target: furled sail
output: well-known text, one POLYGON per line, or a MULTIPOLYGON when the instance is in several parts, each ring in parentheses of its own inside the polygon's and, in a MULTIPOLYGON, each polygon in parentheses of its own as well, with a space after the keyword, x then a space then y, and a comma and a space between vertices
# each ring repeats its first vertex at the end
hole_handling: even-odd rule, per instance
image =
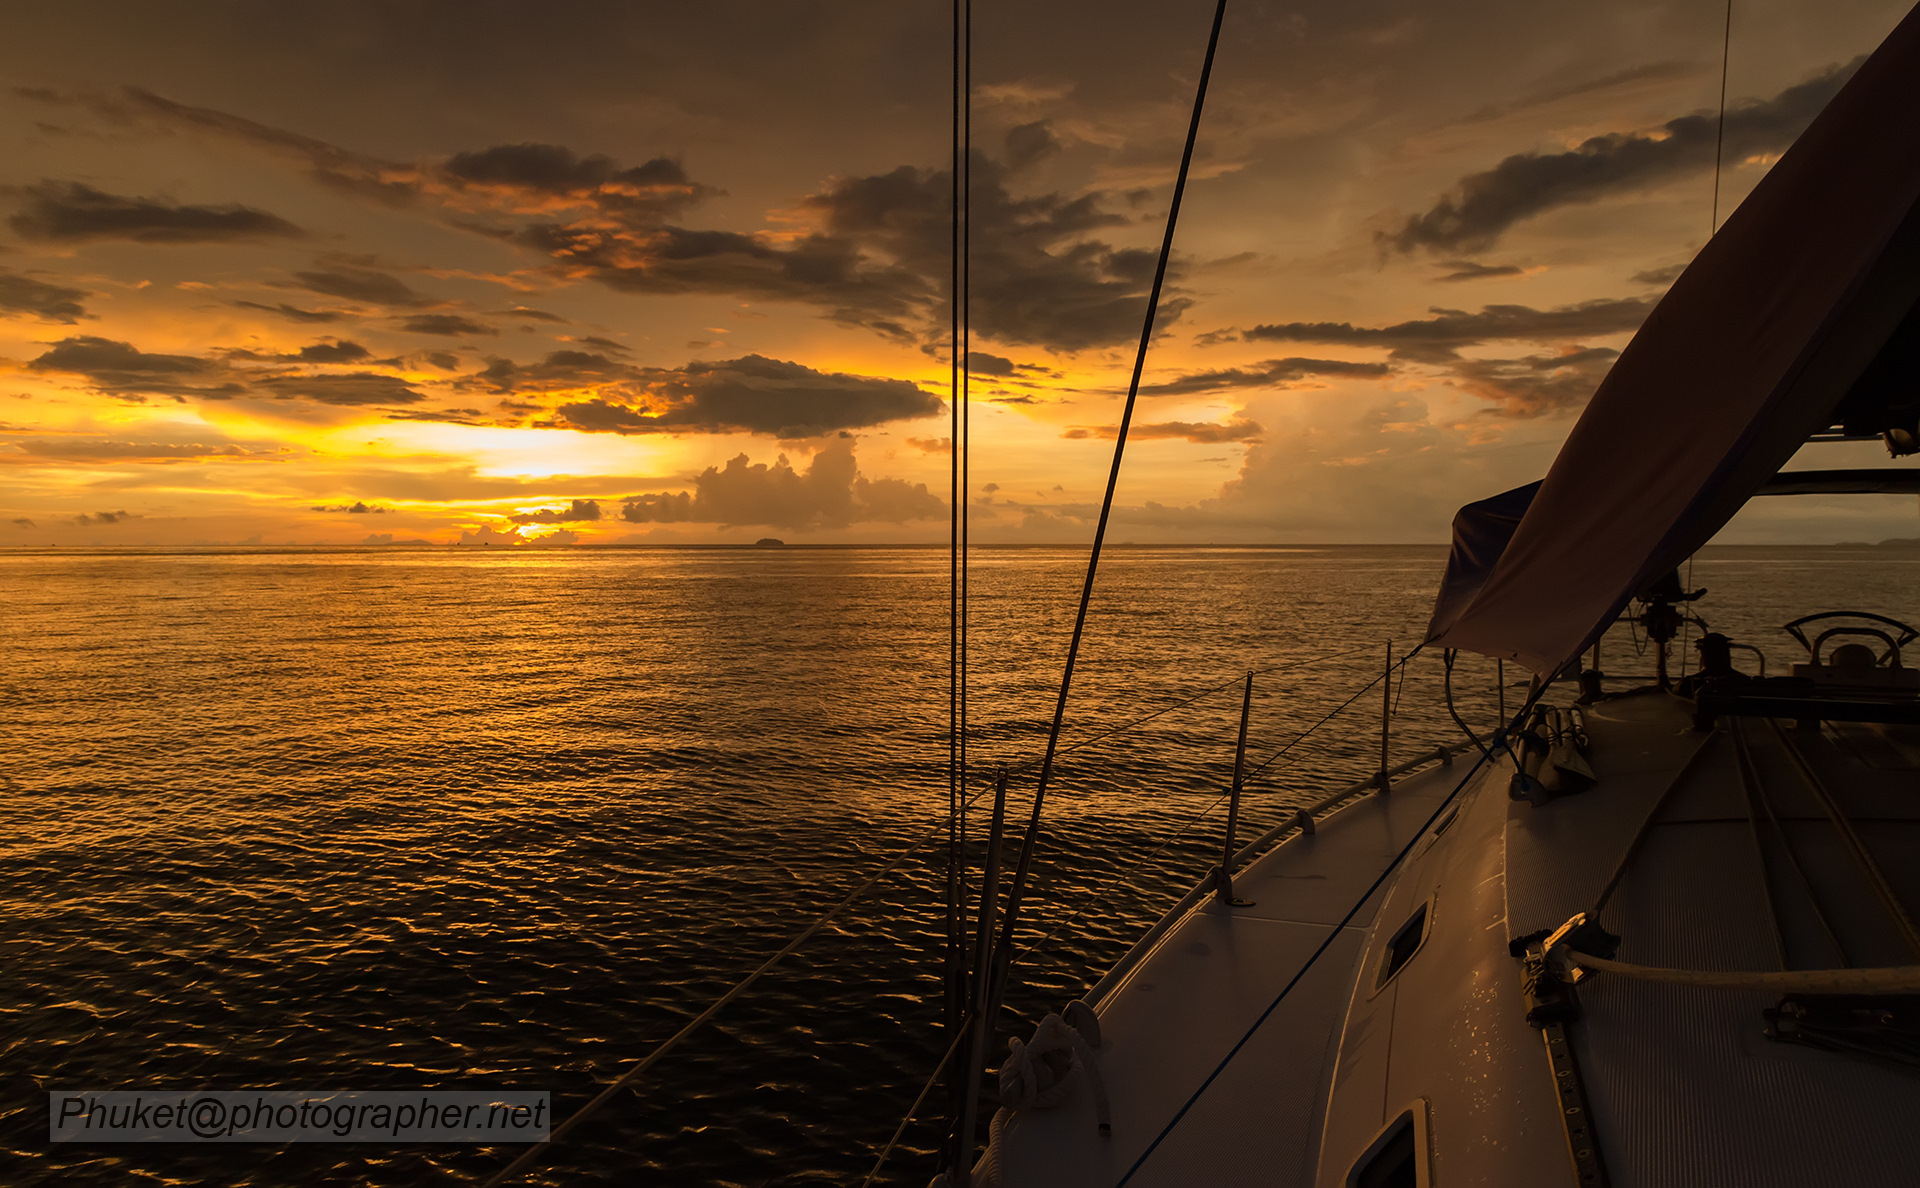
POLYGON ((1484 530, 1450 565, 1429 631, 1430 643, 1516 660, 1543 674, 1558 671, 1580 654, 1633 597, 1704 544, 1813 434, 1833 423, 1842 401, 1885 349, 1920 298, 1920 7, 1896 28, 1699 253, 1615 363, 1492 563, 1484 530))

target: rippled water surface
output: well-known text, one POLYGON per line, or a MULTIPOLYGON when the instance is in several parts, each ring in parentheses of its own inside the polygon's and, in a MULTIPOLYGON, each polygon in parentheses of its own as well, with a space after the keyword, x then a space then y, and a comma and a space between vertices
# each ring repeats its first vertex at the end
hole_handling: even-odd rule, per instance
MULTIPOLYGON (((946 803, 947 557, 928 549, 0 554, 0 797, 8 821, 0 852, 13 918, 0 943, 5 1183, 410 1185, 473 1182, 510 1160, 513 1149, 451 1146, 47 1146, 45 1091, 77 1088, 550 1089, 564 1117, 891 856, 932 835, 946 803)), ((944 1048, 937 1021, 944 851, 931 845, 576 1135, 528 1183, 789 1185, 858 1182, 944 1048)), ((1249 754, 1256 764, 1341 703, 1419 636, 1444 557, 1438 548, 1116 550, 1106 562, 1066 732, 1069 745, 1257 669, 1249 754)), ((1216 800, 1232 769, 1237 685, 1071 752, 1047 808, 1012 1014, 1029 1021, 1085 988, 1208 865, 1223 827, 1216 800)), ((978 769, 1032 760, 1044 736, 1084 559, 1076 550, 982 551, 973 574, 972 756, 978 769)), ((1776 624, 1808 611, 1845 605, 1920 620, 1920 550, 1810 549, 1709 551, 1694 570, 1708 621, 1790 660, 1776 624)), ((1374 767, 1381 706, 1375 689, 1252 782, 1247 812, 1254 828, 1374 767)), ((1420 657, 1396 695, 1395 758, 1455 736, 1437 699, 1438 663, 1420 657)), ((1461 708, 1478 723, 1494 717, 1493 666, 1470 657, 1456 674, 1461 708)), ((912 1127, 886 1182, 924 1184, 937 1124, 912 1127)), ((1651 671, 1616 632, 1603 666, 1651 671)), ((1015 810, 1024 813, 1032 781, 1015 776, 1015 810)))

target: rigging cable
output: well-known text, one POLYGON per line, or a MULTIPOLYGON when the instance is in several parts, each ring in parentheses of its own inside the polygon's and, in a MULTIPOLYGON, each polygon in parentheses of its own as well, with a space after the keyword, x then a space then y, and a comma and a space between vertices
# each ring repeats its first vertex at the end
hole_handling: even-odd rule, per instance
MULTIPOLYGON (((954 0, 953 67, 951 78, 950 243, 950 430, 949 653, 949 801, 947 879, 947 943, 944 984, 945 1018, 956 1039, 963 1034, 967 998, 965 878, 967 786, 968 470, 968 217, 970 213, 970 86, 971 0, 954 0)), ((956 1074, 948 1091, 956 1107, 964 1088, 956 1074)))
POLYGON ((1733 2, 1726 0, 1723 34, 1723 61, 1716 135, 1716 149, 1712 207, 1710 222, 1710 239, 1717 234, 1717 212, 1723 159, 1724 133, 1730 52, 1730 33, 1733 2))
MULTIPOLYGON (((1190 122, 1172 195, 1164 234, 1148 298, 1147 307, 1127 395, 1115 439, 1113 455, 1042 764, 996 951, 996 961, 1004 969, 1018 925, 1020 909, 1038 839, 1040 822, 1090 602, 1142 376, 1157 317, 1162 292, 1226 8, 1226 0, 1218 0, 1198 81, 1190 122)), ((997 1004, 999 992, 997 987, 992 1000, 997 1004)))
MULTIPOLYGON (((1724 133, 1730 54, 1730 37, 1733 0, 1726 0, 1723 30, 1723 58, 1716 135, 1716 147, 1710 220, 1709 243, 1717 234, 1718 218, 1717 214, 1723 161, 1724 133)), ((1687 648, 1691 625, 1683 615, 1680 660, 1681 678, 1686 677, 1688 662, 1687 648)), ((1688 556, 1685 589, 1693 589, 1694 555, 1688 556)))

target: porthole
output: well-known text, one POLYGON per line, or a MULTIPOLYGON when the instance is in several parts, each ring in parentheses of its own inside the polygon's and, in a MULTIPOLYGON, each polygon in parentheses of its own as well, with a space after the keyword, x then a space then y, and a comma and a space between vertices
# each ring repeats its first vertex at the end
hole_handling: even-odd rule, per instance
POLYGON ((1430 1188, 1427 1123, 1425 1100, 1415 1103, 1386 1125, 1355 1162, 1344 1181, 1345 1188, 1430 1188))
POLYGON ((1407 964, 1423 944, 1429 930, 1431 900, 1422 903, 1406 921, 1392 935, 1385 947, 1376 981, 1375 991, 1385 987, 1407 964))
POLYGON ((1440 837, 1457 819, 1460 808, 1456 805, 1430 830, 1426 836, 1424 845, 1419 853, 1423 856, 1436 846, 1440 837))

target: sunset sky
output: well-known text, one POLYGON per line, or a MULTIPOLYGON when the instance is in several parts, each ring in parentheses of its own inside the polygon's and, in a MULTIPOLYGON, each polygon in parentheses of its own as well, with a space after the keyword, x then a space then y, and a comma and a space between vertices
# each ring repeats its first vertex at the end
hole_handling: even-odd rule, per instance
MULTIPOLYGON (((431 541, 932 541, 947 535, 948 8, 945 3, 761 2, 744 4, 36 4, 9 13, 0 131, 0 546, 431 541)), ((1537 478, 1617 351, 1709 232, 1723 9, 1719 3, 1235 3, 1231 4, 1169 288, 1120 492, 1115 541, 1440 541, 1458 504, 1537 478)), ((1032 4, 979 0, 975 36, 972 524, 978 541, 1081 542, 1090 535, 1210 13, 1206 0, 1032 4)), ((1907 9, 1903 0, 1739 0, 1734 10, 1722 218, 1907 9)), ((1756 505, 1722 539, 1814 542, 1920 536, 1911 497, 1835 497, 1756 505)), ((1818 465, 1874 464, 1878 446, 1810 446, 1818 465)))

